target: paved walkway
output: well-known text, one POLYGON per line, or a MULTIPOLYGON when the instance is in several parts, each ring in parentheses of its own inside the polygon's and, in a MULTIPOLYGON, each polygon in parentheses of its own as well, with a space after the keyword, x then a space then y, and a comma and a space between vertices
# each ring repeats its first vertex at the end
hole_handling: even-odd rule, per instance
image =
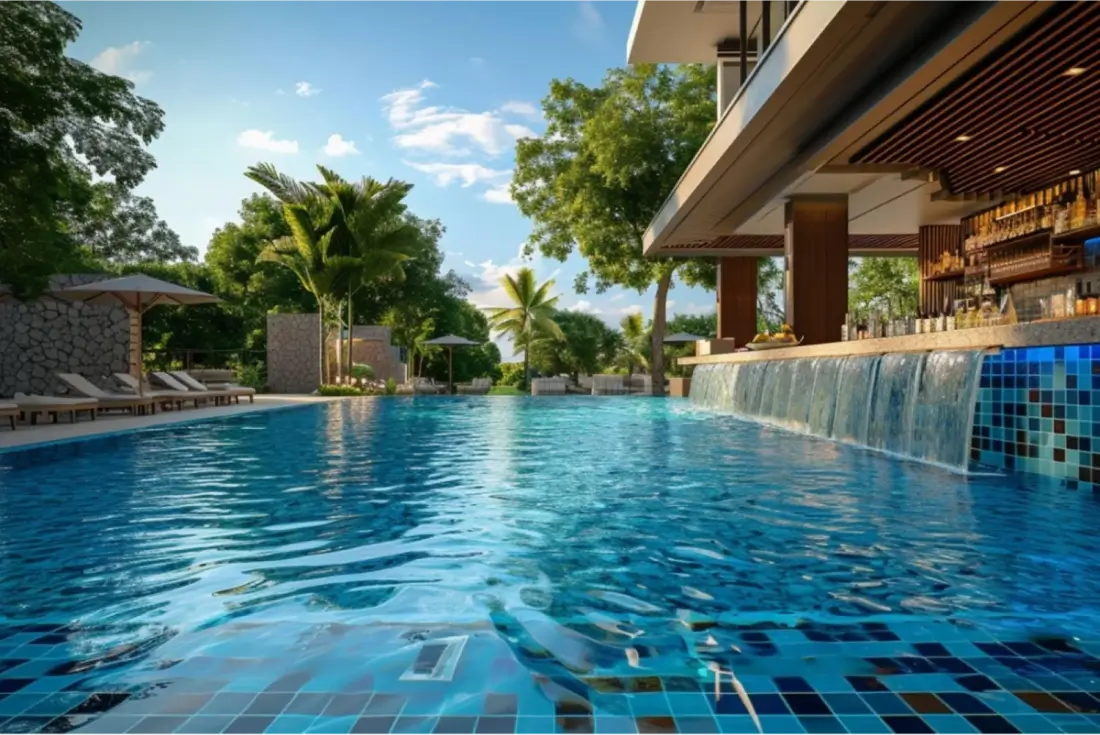
POLYGON ((156 415, 142 416, 132 416, 120 414, 103 415, 94 421, 84 418, 74 424, 66 423, 46 423, 33 426, 22 422, 14 432, 4 423, 0 428, 0 450, 18 447, 27 447, 46 442, 89 437, 134 429, 146 428, 211 418, 245 414, 276 409, 306 403, 327 402, 341 399, 325 397, 281 395, 275 396, 261 395, 251 404, 244 400, 238 405, 185 409, 178 411, 158 411, 156 415))

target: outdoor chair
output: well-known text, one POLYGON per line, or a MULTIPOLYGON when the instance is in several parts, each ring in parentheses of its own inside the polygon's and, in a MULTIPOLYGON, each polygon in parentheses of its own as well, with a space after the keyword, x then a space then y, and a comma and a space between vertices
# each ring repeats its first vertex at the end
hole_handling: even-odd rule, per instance
POLYGON ((37 423, 37 419, 40 414, 45 414, 52 418, 52 423, 58 423, 60 414, 69 414, 70 423, 75 423, 80 412, 88 412, 94 421, 99 404, 98 399, 88 398, 66 398, 53 396, 31 395, 20 393, 16 393, 13 400, 18 409, 22 419, 27 420, 33 425, 37 423))
POLYGON ((58 373, 57 377, 68 389, 81 396, 97 399, 97 410, 101 412, 112 410, 123 410, 133 414, 156 413, 156 405, 154 399, 134 395, 109 392, 98 387, 82 376, 72 373, 58 373))
POLYGON ((248 397, 250 403, 254 403, 255 389, 230 383, 209 386, 205 385, 184 371, 171 371, 170 375, 189 389, 193 391, 215 391, 227 394, 229 398, 234 399, 239 404, 241 397, 248 397))

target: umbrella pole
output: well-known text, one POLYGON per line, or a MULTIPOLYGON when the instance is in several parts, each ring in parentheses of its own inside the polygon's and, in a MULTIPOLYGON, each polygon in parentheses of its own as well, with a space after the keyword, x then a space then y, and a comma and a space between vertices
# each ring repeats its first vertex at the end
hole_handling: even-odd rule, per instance
POLYGON ((138 395, 143 397, 144 393, 144 380, 142 354, 142 324, 143 320, 142 301, 141 294, 138 294, 136 317, 137 326, 136 343, 137 341, 136 360, 135 366, 139 385, 138 395))
POLYGON ((448 394, 449 395, 453 394, 453 347, 448 347, 449 355, 449 371, 448 394))

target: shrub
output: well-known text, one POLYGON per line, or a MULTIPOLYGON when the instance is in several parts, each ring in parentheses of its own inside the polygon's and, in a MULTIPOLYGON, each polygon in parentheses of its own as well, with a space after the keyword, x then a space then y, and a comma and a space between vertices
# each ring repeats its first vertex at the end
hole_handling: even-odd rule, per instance
POLYGON ((523 384, 523 363, 500 363, 500 379, 497 385, 517 387, 523 384))
POLYGON ((359 396, 364 395, 364 391, 356 387, 345 385, 328 384, 320 386, 318 393, 323 396, 359 396))
POLYGON ((361 380, 373 380, 375 377, 375 372, 371 366, 366 364, 359 364, 357 363, 352 365, 351 372, 351 377, 361 380))
POLYGON ((391 377, 386 380, 385 385, 385 395, 391 396, 396 394, 397 390, 397 384, 395 380, 391 377))
POLYGON ((266 386, 266 371, 265 366, 259 363, 254 363, 249 365, 242 365, 237 368, 236 373, 237 380, 240 385, 253 388, 259 391, 263 390, 266 386))

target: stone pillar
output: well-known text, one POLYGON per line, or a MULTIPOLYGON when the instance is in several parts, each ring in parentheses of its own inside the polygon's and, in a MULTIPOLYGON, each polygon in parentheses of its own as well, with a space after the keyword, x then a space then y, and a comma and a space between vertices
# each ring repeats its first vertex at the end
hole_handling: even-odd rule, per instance
POLYGON ((786 273, 785 293, 786 319, 806 344, 818 344, 839 341, 847 309, 848 267, 848 196, 844 195, 806 195, 789 198, 785 207, 785 239, 786 273))
POLYGON ((726 257, 719 260, 716 295, 717 327, 717 336, 718 340, 733 339, 739 347, 751 341, 757 330, 757 301, 758 257, 726 257))

